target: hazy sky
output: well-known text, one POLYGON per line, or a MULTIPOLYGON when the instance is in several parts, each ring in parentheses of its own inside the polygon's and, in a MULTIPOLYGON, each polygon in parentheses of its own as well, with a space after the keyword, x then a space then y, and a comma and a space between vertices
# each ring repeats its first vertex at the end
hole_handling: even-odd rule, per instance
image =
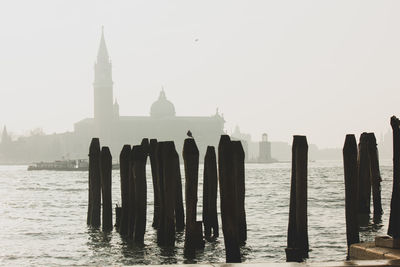
POLYGON ((177 115, 193 115, 208 116, 214 114, 217 106, 227 121, 226 128, 230 133, 236 125, 259 141, 262 132, 267 132, 271 140, 291 141, 292 134, 306 134, 309 142, 322 147, 341 147, 346 133, 360 133, 364 131, 375 131, 378 136, 389 129, 389 117, 394 114, 400 115, 400 1, 254 1, 207 1, 203 0, 159 1, 113 1, 1 0, 0 5, 0 125, 6 124, 10 132, 21 134, 35 127, 42 127, 46 133, 61 132, 73 129, 73 123, 83 118, 93 116, 93 68, 103 24, 108 48, 113 64, 114 95, 120 103, 120 115, 149 115, 151 103, 157 99, 161 86, 165 88, 167 98, 175 104, 177 115))

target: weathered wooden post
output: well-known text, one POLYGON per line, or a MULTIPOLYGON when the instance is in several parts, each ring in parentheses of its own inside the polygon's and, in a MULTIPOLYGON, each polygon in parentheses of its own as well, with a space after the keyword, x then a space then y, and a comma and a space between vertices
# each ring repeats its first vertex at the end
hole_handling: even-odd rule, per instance
POLYGON ((236 182, 237 200, 237 206, 238 210, 237 214, 239 231, 239 240, 240 244, 244 244, 247 239, 247 228, 245 208, 245 154, 242 145, 241 141, 232 141, 232 148, 233 172, 234 178, 236 182))
POLYGON ((88 208, 89 217, 88 224, 94 228, 100 227, 101 221, 100 223, 101 205, 101 188, 100 165, 100 143, 98 138, 92 138, 89 150, 89 190, 90 194, 89 199, 89 210, 88 208))
POLYGON ((291 185, 290 204, 289 217, 288 238, 288 242, 286 250, 286 261, 301 261, 308 257, 309 246, 308 237, 307 208, 307 175, 308 153, 308 146, 306 137, 295 135, 293 139, 292 154, 292 174, 291 185))
POLYGON ((132 147, 129 157, 129 205, 129 210, 128 217, 129 215, 128 233, 128 237, 129 239, 133 239, 134 228, 135 224, 135 197, 136 199, 135 192, 135 186, 133 173, 134 159, 134 147, 132 147))
MULTIPOLYGON (((183 202, 182 187, 182 179, 181 175, 180 168, 179 156, 176 150, 175 151, 174 149, 173 157, 173 161, 174 171, 176 179, 176 196, 175 211, 175 215, 176 231, 183 231, 185 227, 185 222, 183 202)), ((175 149, 175 145, 174 148, 175 149)))
POLYGON ((376 140, 374 133, 367 133, 368 141, 368 150, 370 170, 370 174, 372 187, 373 205, 374 208, 373 219, 375 223, 380 223, 383 212, 381 201, 381 181, 382 181, 380 173, 378 152, 376 140))
POLYGON ((393 132, 393 185, 391 201, 390 208, 390 217, 389 222, 388 235, 396 239, 400 238, 400 131, 399 127, 400 123, 399 119, 394 116, 392 116, 390 121, 393 132))
POLYGON ((164 143, 166 142, 158 142, 156 148, 155 155, 156 155, 157 177, 157 188, 159 199, 159 218, 157 224, 157 242, 160 246, 165 245, 165 205, 164 182, 164 166, 163 157, 164 143))
MULTIPOLYGON (((200 248, 204 247, 204 242, 201 234, 195 231, 199 230, 196 226, 197 205, 198 181, 199 156, 199 152, 196 144, 194 138, 187 138, 184 142, 183 151, 183 155, 185 174, 185 193, 186 215, 185 243, 185 251, 189 253, 186 254, 191 254, 196 248, 200 248), (199 239, 199 235, 201 238, 199 239)), ((201 226, 200 230, 202 230, 201 226)))
POLYGON ((113 230, 112 213, 112 157, 109 148, 105 146, 102 146, 100 157, 101 175, 102 200, 103 202, 102 225, 103 231, 107 232, 113 230))
POLYGON ((145 159, 147 163, 147 156, 149 155, 150 149, 149 139, 147 138, 143 138, 141 142, 141 145, 142 147, 146 158, 145 159))
POLYGON ((237 202, 236 183, 233 176, 233 171, 232 146, 231 141, 228 135, 221 135, 218 148, 218 167, 220 191, 222 227, 226 254, 226 263, 237 263, 241 262, 239 243, 237 216, 237 202))
MULTIPOLYGON (((90 155, 93 148, 92 147, 94 142, 94 138, 93 138, 89 147, 89 155, 88 153, 89 159, 88 180, 88 201, 87 220, 87 225, 90 226, 91 224, 92 209, 93 201, 92 197, 93 185, 93 181, 92 183, 93 177, 93 162, 91 165, 91 160, 90 155)), ((98 138, 97 141, 98 143, 98 138)))
POLYGON ((358 180, 357 157, 357 144, 356 140, 355 135, 349 133, 346 137, 343 149, 344 174, 345 190, 345 206, 346 226, 346 230, 348 253, 349 258, 350 246, 355 243, 359 243, 359 231, 357 211, 358 207, 358 180))
POLYGON ((371 192, 371 185, 370 168, 368 152, 368 136, 365 132, 360 135, 359 150, 358 164, 359 182, 359 205, 358 209, 359 223, 362 227, 368 225, 370 212, 371 192))
POLYGON ((304 258, 308 258, 309 245, 308 236, 307 209, 307 187, 308 165, 308 145, 307 141, 306 136, 298 136, 299 141, 298 143, 296 155, 296 202, 297 200, 296 211, 297 233, 296 240, 297 246, 304 258))
POLYGON ((146 228, 147 195, 146 174, 146 161, 147 155, 146 150, 147 148, 144 144, 139 146, 133 146, 133 175, 135 187, 135 207, 134 211, 135 215, 134 232, 134 241, 142 244, 144 240, 144 236, 146 228))
POLYGON ((92 190, 91 175, 90 170, 89 168, 88 175, 88 202, 87 219, 87 224, 88 226, 91 225, 91 217, 92 201, 93 203, 92 196, 92 190))
POLYGON ((157 170, 156 153, 157 143, 157 139, 150 139, 149 150, 149 156, 150 160, 152 177, 153 187, 154 210, 153 217, 152 227, 157 229, 159 222, 159 212, 160 206, 159 193, 157 181, 157 175, 158 171, 157 170))
POLYGON ((170 141, 164 143, 163 148, 163 186, 164 204, 163 202, 164 214, 164 221, 163 225, 164 229, 163 231, 164 237, 164 245, 169 246, 174 246, 175 242, 175 215, 176 193, 176 166, 173 166, 176 162, 175 158, 178 156, 176 152, 174 142, 170 141))
POLYGON ((210 218, 209 211, 209 180, 207 170, 209 167, 207 166, 211 163, 208 162, 210 157, 209 147, 208 145, 204 161, 203 178, 203 200, 202 204, 203 208, 202 213, 202 219, 204 226, 204 233, 206 240, 209 240, 211 236, 211 227, 209 221, 209 216, 210 218))
POLYGON ((122 209, 121 210, 121 221, 119 229, 119 233, 124 236, 128 235, 129 221, 129 209, 130 211, 129 204, 130 199, 129 192, 129 173, 130 169, 129 165, 129 161, 131 146, 126 144, 122 148, 119 159, 120 165, 120 180, 122 209))
POLYGON ((292 157, 291 180, 290 196, 289 213, 288 231, 287 236, 287 248, 285 249, 286 255, 286 262, 297 261, 301 261, 301 257, 298 255, 295 242, 296 238, 296 155, 298 142, 298 138, 293 138, 292 147, 292 157))
POLYGON ((207 149, 204 161, 203 186, 203 215, 204 231, 206 239, 209 239, 211 236, 211 230, 214 238, 219 236, 218 224, 217 209, 217 186, 218 182, 217 173, 217 167, 215 149, 213 146, 208 146, 207 149))

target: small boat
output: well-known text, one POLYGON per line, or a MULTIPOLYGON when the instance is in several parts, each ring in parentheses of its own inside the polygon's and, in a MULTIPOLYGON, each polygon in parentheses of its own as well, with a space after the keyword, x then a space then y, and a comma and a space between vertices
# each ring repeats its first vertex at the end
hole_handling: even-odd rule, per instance
MULTIPOLYGON (((51 162, 42 162, 34 163, 28 166, 27 170, 29 171, 36 170, 41 170, 62 171, 88 171, 89 167, 89 163, 87 159, 79 159, 77 160, 59 160, 51 162)), ((119 165, 118 163, 114 163, 113 165, 112 163, 112 169, 119 169, 119 165)))
POLYGON ((80 160, 59 160, 51 162, 42 162, 34 163, 28 166, 28 171, 37 170, 45 170, 66 171, 87 171, 88 169, 89 163, 88 165, 88 160, 82 159, 78 159, 80 160))

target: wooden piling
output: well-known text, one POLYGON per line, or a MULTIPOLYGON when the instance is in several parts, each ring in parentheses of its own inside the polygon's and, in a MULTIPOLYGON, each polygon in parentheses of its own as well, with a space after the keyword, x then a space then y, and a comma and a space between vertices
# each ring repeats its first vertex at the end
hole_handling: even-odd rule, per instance
POLYGON ((207 149, 204 161, 203 184, 203 212, 202 216, 204 225, 204 232, 206 239, 210 239, 211 235, 211 231, 214 238, 219 236, 217 209, 217 171, 215 148, 212 146, 208 146, 207 149))
POLYGON ((93 203, 92 196, 92 190, 91 175, 90 170, 89 168, 88 175, 88 201, 87 218, 87 224, 88 226, 91 225, 91 217, 92 201, 93 203))
POLYGON ((145 158, 146 162, 147 160, 147 156, 149 155, 150 149, 149 139, 147 138, 143 138, 141 142, 141 145, 144 152, 145 158))
POLYGON ((296 155, 298 142, 298 138, 293 138, 292 147, 292 157, 291 180, 290 194, 289 213, 289 217, 287 237, 287 248, 285 249, 286 255, 286 261, 288 262, 297 261, 301 261, 301 257, 298 255, 295 242, 296 238, 296 155))
POLYGON ((205 247, 205 242, 203 238, 203 222, 201 221, 196 221, 194 225, 195 229, 193 232, 194 234, 193 239, 195 244, 198 244, 198 249, 201 249, 205 247))
POLYGON ((221 135, 218 148, 218 167, 220 190, 222 229, 223 230, 226 258, 226 263, 241 263, 241 258, 239 244, 237 216, 237 201, 236 184, 233 177, 233 170, 232 165, 233 161, 232 156, 232 146, 231 141, 228 135, 221 135))
POLYGON ((157 171, 157 187, 156 189, 158 193, 159 199, 159 216, 157 224, 157 241, 158 245, 162 246, 165 245, 165 211, 164 176, 164 166, 163 157, 164 143, 166 142, 158 142, 156 148, 155 154, 157 171))
POLYGON ((101 150, 100 158, 101 174, 101 183, 103 207, 102 218, 102 228, 104 232, 108 232, 113 229, 112 214, 112 157, 109 148, 104 145, 101 150))
POLYGON ((288 246, 286 249, 286 261, 301 261, 306 258, 308 258, 309 245, 308 240, 307 206, 307 175, 308 153, 308 146, 306 137, 295 135, 293 139, 292 156, 292 178, 290 200, 290 202, 288 236, 288 246))
POLYGON ((199 230, 196 226, 197 205, 198 181, 199 155, 199 151, 195 142, 194 138, 187 138, 184 142, 183 151, 183 155, 185 174, 185 193, 186 215, 185 243, 185 250, 192 250, 204 247, 204 242, 202 238, 199 240, 195 238, 200 234, 195 232, 199 230))
POLYGON ((101 221, 100 223, 101 205, 101 188, 100 165, 100 143, 98 138, 92 138, 89 150, 89 184, 90 188, 89 189, 90 193, 89 202, 89 225, 95 228, 100 227, 101 221))
POLYGON ((369 221, 370 210, 371 194, 371 185, 370 168, 368 152, 368 136, 365 132, 360 135, 359 150, 358 162, 359 184, 359 204, 358 209, 359 223, 362 227, 368 225, 369 221))
POLYGON ((209 216, 210 218, 209 211, 209 184, 208 171, 207 171, 209 163, 209 153, 209 146, 208 145, 204 161, 203 178, 203 200, 202 204, 203 208, 202 213, 202 218, 204 225, 204 232, 206 240, 209 240, 211 236, 211 227, 209 221, 209 216))
POLYGON ((121 199, 121 221, 119 229, 119 233, 124 236, 128 235, 129 221, 129 209, 130 211, 129 204, 130 200, 129 191, 129 173, 130 169, 129 165, 129 161, 131 146, 126 144, 122 149, 119 157, 120 167, 120 177, 121 199))
POLYGON ((176 163, 176 157, 178 157, 175 148, 174 142, 169 141, 164 143, 162 157, 163 155, 163 181, 162 185, 164 199, 163 212, 164 216, 163 231, 164 238, 163 238, 165 246, 175 246, 175 215, 176 193, 176 166, 174 166, 176 163))
POLYGON ((159 193, 157 181, 157 175, 158 171, 157 170, 156 153, 157 143, 157 139, 150 139, 149 150, 149 156, 150 160, 152 177, 153 187, 154 210, 153 215, 153 219, 152 226, 153 228, 157 228, 159 223, 159 212, 160 206, 159 197, 159 193))
POLYGON ((357 212, 358 206, 358 184, 357 149, 357 145, 355 135, 349 133, 346 137, 343 149, 344 176, 345 188, 345 205, 346 227, 347 245, 348 251, 347 256, 349 259, 350 246, 355 243, 359 243, 359 229, 357 212))
POLYGON ((308 165, 308 145, 307 141, 306 136, 298 136, 299 141, 298 142, 296 156, 296 199, 297 203, 296 208, 296 215, 297 231, 296 240, 297 246, 300 250, 303 257, 308 258, 309 245, 308 236, 307 204, 307 187, 308 165))
MULTIPOLYGON (((174 150, 173 156, 173 160, 174 174, 176 178, 176 196, 175 211, 175 215, 176 231, 183 231, 185 227, 184 207, 183 206, 182 184, 182 179, 181 175, 180 168, 179 156, 176 150, 174 150)), ((175 145, 174 148, 175 149, 175 145)))
POLYGON ((239 231, 239 242, 242 246, 247 239, 247 228, 245 208, 245 154, 242 145, 241 141, 232 141, 232 161, 233 175, 236 182, 237 202, 237 210, 238 208, 237 216, 239 231))
POLYGON ((134 228, 135 224, 135 197, 136 199, 135 192, 135 187, 133 171, 134 165, 134 147, 132 147, 129 157, 129 206, 128 204, 129 209, 128 214, 129 218, 128 231, 128 235, 127 235, 129 239, 133 239, 134 228))
POLYGON ((147 149, 146 145, 142 145, 133 147, 133 175, 135 187, 135 204, 134 215, 135 213, 134 234, 133 232, 134 241, 138 243, 143 244, 144 240, 144 236, 146 228, 147 195, 146 172, 146 167, 147 149))
MULTIPOLYGON (((89 155, 88 153, 89 158, 89 162, 88 179, 88 201, 87 220, 87 225, 90 226, 91 224, 92 209, 93 201, 92 197, 93 185, 93 181, 92 183, 93 177, 93 162, 91 165, 90 152, 94 149, 92 148, 94 145, 94 138, 93 138, 89 147, 89 155)), ((98 138, 96 142, 100 141, 98 140, 98 138)))
POLYGON ((376 223, 380 223, 383 212, 381 201, 381 181, 382 181, 380 173, 379 164, 379 159, 377 146, 376 139, 374 133, 367 133, 368 141, 368 150, 370 170, 370 175, 372 188, 373 204, 374 211, 373 216, 373 221, 376 223))
POLYGON ((392 236, 395 240, 396 239, 400 238, 400 131, 399 127, 400 123, 399 119, 392 115, 390 123, 393 131, 393 184, 391 201, 390 208, 390 217, 389 222, 388 235, 392 236))

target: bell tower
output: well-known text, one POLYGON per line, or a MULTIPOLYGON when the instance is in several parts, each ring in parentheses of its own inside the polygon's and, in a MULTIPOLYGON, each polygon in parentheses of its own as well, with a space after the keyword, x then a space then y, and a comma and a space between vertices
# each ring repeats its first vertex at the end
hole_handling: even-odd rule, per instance
POLYGON ((113 92, 112 69, 112 64, 108 52, 105 41, 104 34, 104 27, 102 27, 102 31, 99 49, 98 48, 97 60, 94 66, 94 81, 93 85, 94 91, 94 120, 96 127, 97 135, 105 141, 110 141, 111 134, 110 132, 112 125, 114 115, 113 106, 113 92))
POLYGON ((97 56, 97 60, 94 67, 94 72, 95 72, 93 85, 94 89, 94 118, 97 123, 107 122, 111 122, 113 115, 113 92, 112 69, 112 64, 109 57, 105 41, 104 34, 104 28, 102 28, 102 32, 101 37, 100 44, 97 56))

